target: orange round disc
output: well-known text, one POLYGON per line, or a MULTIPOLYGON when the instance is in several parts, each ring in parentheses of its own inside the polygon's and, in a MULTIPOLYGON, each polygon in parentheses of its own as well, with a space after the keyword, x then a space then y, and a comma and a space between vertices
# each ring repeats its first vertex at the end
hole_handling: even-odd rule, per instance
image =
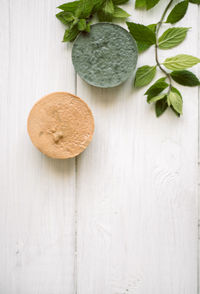
POLYGON ((69 93, 63 92, 56 92, 45 96, 34 105, 28 117, 28 132, 32 142, 41 152, 50 157, 54 158, 65 159, 77 156, 86 149, 92 139, 94 128, 94 119, 91 111, 87 104, 80 98, 69 93))

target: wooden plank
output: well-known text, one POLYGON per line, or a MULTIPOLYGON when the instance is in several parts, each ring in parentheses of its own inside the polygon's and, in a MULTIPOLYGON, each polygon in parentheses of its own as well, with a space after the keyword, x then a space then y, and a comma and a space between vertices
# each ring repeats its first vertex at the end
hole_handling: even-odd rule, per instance
MULTIPOLYGON (((198 224, 198 270, 198 294, 200 293, 200 103, 198 103, 198 219, 199 217, 198 224)), ((198 53, 200 49, 200 28, 199 30, 200 22, 200 5, 198 8, 198 49, 199 47, 198 53)), ((200 88, 199 86, 198 97, 198 102, 200 99, 200 88)), ((200 69, 199 67, 198 73, 198 77, 200 77, 200 69)))
MULTIPOLYGON (((96 125, 96 130, 93 142, 89 147, 78 159, 77 189, 78 205, 78 227, 77 231, 78 265, 78 281, 77 288, 79 294, 122 294, 126 293, 151 294, 175 294, 179 293, 192 294, 197 293, 197 154, 198 112, 198 88, 179 87, 183 93, 184 101, 184 116, 178 119, 169 111, 158 120, 154 114, 154 109, 147 104, 143 95, 145 89, 137 90, 132 89, 132 80, 115 89, 98 89, 87 85, 78 77, 78 95, 88 102, 94 113, 96 125)), ((181 52, 190 54, 197 55, 197 31, 198 13, 196 5, 190 5, 187 15, 179 25, 193 27, 183 45, 173 50, 160 52, 160 58, 172 56, 181 52)), ((128 8, 135 21, 148 24, 157 22, 163 9, 163 0, 157 7, 149 12, 138 12, 133 9, 133 2, 128 8)), ((153 64, 153 48, 140 57, 138 65, 153 64)))
POLYGON ((1 266, 0 277, 0 292, 6 294, 36 294, 74 293, 74 266, 75 234, 74 226, 75 218, 75 160, 62 161, 52 160, 44 156, 32 146, 26 130, 26 123, 29 111, 34 103, 45 94, 50 92, 64 90, 75 92, 75 77, 71 61, 71 47, 61 43, 64 28, 55 17, 58 1, 52 0, 44 1, 8 0, 1 0, 1 7, 0 35, 1 64, 0 73, 1 95, 0 104, 1 114, 0 123, 1 143, 0 176, 1 180, 0 205, 1 209, 0 220, 0 262, 1 266))

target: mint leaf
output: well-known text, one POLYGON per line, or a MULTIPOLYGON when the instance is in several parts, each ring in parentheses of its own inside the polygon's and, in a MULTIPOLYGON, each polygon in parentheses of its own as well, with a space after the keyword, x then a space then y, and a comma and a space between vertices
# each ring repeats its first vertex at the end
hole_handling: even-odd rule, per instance
POLYGON ((160 100, 166 97, 166 93, 162 94, 161 94, 151 98, 150 100, 149 98, 149 103, 155 102, 160 100))
POLYGON ((77 29, 77 24, 79 20, 80 19, 75 18, 73 22, 71 23, 70 24, 69 28, 70 30, 74 27, 76 26, 77 29))
POLYGON ((113 17, 118 18, 126 18, 130 16, 130 14, 129 14, 124 10, 121 8, 117 6, 114 6, 114 10, 113 17))
POLYGON ((142 87, 150 83, 153 79, 156 73, 156 66, 143 66, 139 68, 138 69, 136 73, 135 81, 134 83, 135 87, 142 87))
POLYGON ((78 30, 80 31, 84 31, 86 29, 87 25, 86 20, 84 19, 80 19, 78 22, 78 30))
POLYGON ((159 94, 165 89, 169 86, 166 82, 165 83, 166 78, 161 78, 155 82, 145 93, 144 95, 148 95, 147 98, 147 102, 149 102, 149 100, 153 97, 157 96, 159 94))
POLYGON ((138 49, 138 53, 141 53, 147 50, 147 49, 151 47, 151 44, 140 41, 136 41, 138 49))
POLYGON ((65 30, 65 33, 63 38, 63 42, 67 42, 71 41, 70 42, 74 41, 78 34, 79 34, 79 30, 78 30, 77 26, 78 25, 74 26, 71 28, 65 30))
POLYGON ((157 24, 151 24, 147 26, 151 31, 155 33, 156 31, 157 24))
POLYGON ((196 4, 200 4, 200 0, 189 0, 190 3, 196 4))
POLYGON ((103 8, 103 10, 106 14, 110 14, 113 15, 114 11, 114 5, 112 1, 113 0, 106 0, 105 4, 103 8))
POLYGON ((141 24, 137 24, 132 22, 126 22, 126 23, 131 34, 135 39, 135 40, 144 42, 149 44, 150 45, 155 44, 156 40, 156 37, 154 32, 149 28, 148 27, 141 24))
POLYGON ((135 3, 135 8, 137 9, 141 9, 146 8, 146 0, 136 0, 135 3))
MULTIPOLYGON (((181 93, 179 92, 177 88, 173 87, 172 86, 171 91, 178 94, 181 98, 183 101, 181 93)), ((170 107, 177 116, 180 117, 180 114, 176 111, 172 105, 170 107)))
POLYGON ((168 107, 167 101, 166 99, 166 95, 165 98, 157 101, 155 105, 155 108, 156 116, 159 117, 165 112, 168 107))
POLYGON ((93 0, 93 7, 91 13, 92 14, 94 14, 101 9, 105 1, 106 0, 93 0))
POLYGON ((97 14, 99 21, 107 22, 111 22, 113 18, 114 10, 115 10, 114 5, 112 1, 113 0, 106 0, 106 3, 105 1, 104 5, 101 10, 98 11, 97 14))
POLYGON ((172 10, 168 17, 166 22, 169 23, 173 24, 177 22, 182 19, 185 15, 188 7, 188 0, 184 1, 183 1, 177 4, 172 10))
POLYGON ((182 96, 180 92, 177 88, 173 87, 172 86, 171 91, 178 94, 181 98, 182 100, 182 96))
POLYGON ((147 10, 151 9, 152 8, 156 5, 157 5, 160 0, 146 0, 146 4, 147 10))
MULTIPOLYGON (((150 44, 144 41, 136 41, 138 49, 138 53, 141 53, 148 49, 150 47, 151 47, 152 44, 150 44)), ((147 26, 149 29, 153 31, 154 34, 156 30, 156 28, 157 25, 156 24, 151 24, 147 26)))
POLYGON ((173 80, 180 84, 185 86, 189 86, 191 87, 200 85, 200 82, 198 78, 192 72, 185 70, 181 71, 174 71, 170 74, 173 80))
POLYGON ((124 4, 130 1, 128 0, 113 0, 113 2, 115 5, 119 5, 124 4))
POLYGON ((106 14, 103 10, 101 10, 97 12, 97 15, 100 22, 111 22, 113 18, 114 17, 110 14, 106 14))
POLYGON ((75 12, 75 16, 79 18, 88 18, 91 14, 92 11, 94 7, 94 1, 92 0, 83 0, 85 1, 81 0, 75 12))
POLYGON ((62 23, 66 25, 70 23, 70 22, 74 20, 74 17, 72 13, 70 12, 60 11, 62 12, 57 13, 56 16, 62 23))
POLYGON ((74 2, 69 2, 61 5, 56 8, 58 8, 65 11, 74 13, 76 9, 77 9, 80 4, 81 1, 72 1, 74 2))
POLYGON ((164 32, 162 36, 160 37, 158 41, 158 45, 160 49, 169 49, 174 47, 180 44, 185 39, 187 32, 189 29, 190 28, 178 27, 176 28, 170 28, 164 32))
POLYGON ((182 97, 177 93, 179 92, 175 91, 171 90, 167 97, 168 104, 169 106, 172 105, 174 109, 175 110, 180 114, 182 114, 182 110, 183 104, 182 97))
POLYGON ((164 61, 163 65, 167 68, 171 70, 183 70, 191 67, 199 63, 200 61, 200 59, 196 57, 190 55, 184 54, 180 54, 173 57, 169 58, 168 58, 164 61))

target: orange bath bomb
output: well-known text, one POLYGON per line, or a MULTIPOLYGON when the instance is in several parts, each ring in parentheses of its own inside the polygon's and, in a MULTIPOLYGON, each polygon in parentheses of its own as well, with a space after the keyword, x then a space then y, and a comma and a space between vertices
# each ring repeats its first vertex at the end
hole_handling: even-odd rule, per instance
POLYGON ((64 159, 75 157, 85 150, 89 144, 91 142, 94 130, 94 119, 91 111, 87 104, 80 98, 69 93, 63 92, 56 92, 45 96, 34 105, 28 117, 28 132, 32 142, 41 152, 48 156, 53 158, 64 159))

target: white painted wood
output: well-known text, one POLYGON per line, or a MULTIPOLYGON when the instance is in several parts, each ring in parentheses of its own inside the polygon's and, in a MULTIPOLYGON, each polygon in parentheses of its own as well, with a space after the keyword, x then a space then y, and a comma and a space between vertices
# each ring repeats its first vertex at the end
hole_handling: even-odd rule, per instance
MULTIPOLYGON (((96 125, 94 140, 86 151, 78 157, 76 175, 75 160, 61 161, 50 160, 41 154, 32 146, 26 131, 26 122, 29 111, 36 100, 48 92, 64 90, 76 93, 74 72, 71 62, 71 45, 61 44, 64 28, 54 17, 56 11, 55 7, 64 1, 1 0, 0 37, 0 132, 1 136, 0 183, 0 294, 125 294, 197 294, 197 222, 198 218, 197 209, 198 88, 179 87, 184 95, 184 116, 178 119, 169 111, 159 119, 155 117, 153 108, 146 103, 143 94, 145 89, 137 90, 133 89, 131 80, 116 89, 103 90, 88 86, 78 78, 77 83, 77 94, 88 102, 94 113, 96 125), (77 249, 77 260, 74 254, 77 249)), ((192 27, 187 39, 182 45, 170 51, 160 51, 160 59, 182 52, 197 55, 198 13, 197 6, 191 4, 188 14, 179 25, 192 27)), ((133 9, 133 0, 127 7, 135 21, 147 24, 157 22, 165 1, 163 0, 156 8, 147 12, 139 12, 133 9)), ((138 65, 153 64, 153 49, 140 56, 138 65)), ((197 74, 197 66, 192 70, 197 74)))
MULTIPOLYGON (((93 142, 90 146, 78 160, 77 190, 78 204, 78 275, 77 288, 79 294, 123 294, 128 293, 147 294, 197 294, 197 288, 197 172, 198 96, 198 88, 179 87, 183 93, 184 101, 184 116, 178 119, 169 111, 159 119, 155 117, 153 108, 145 102, 144 89, 138 90, 132 89, 131 81, 115 89, 103 90, 88 86, 78 78, 78 95, 87 101, 93 110, 96 123, 96 130, 93 142)), ((172 56, 180 52, 197 55, 197 31, 198 11, 197 6, 191 4, 188 13, 180 25, 193 27, 183 45, 173 50, 160 52, 160 58, 172 56)), ((133 3, 128 7, 135 21, 147 24, 157 22, 165 1, 161 1, 157 7, 149 12, 138 12, 133 9, 133 3)), ((154 64, 153 49, 140 56, 138 65, 154 64)), ((197 67, 193 71, 197 73, 197 67)))
POLYGON ((0 39, 0 82, 1 90, 0 109, 1 113, 0 122, 1 143, 0 176, 0 237, 0 294, 61 294, 74 292, 74 267, 75 229, 74 225, 75 197, 75 160, 61 161, 51 160, 44 156, 32 146, 26 131, 26 122, 30 109, 37 100, 47 93, 54 91, 65 90, 75 92, 75 77, 71 62, 71 48, 61 43, 63 32, 63 27, 55 17, 58 1, 52 0, 45 1, 15 0, 1 0, 0 39))

